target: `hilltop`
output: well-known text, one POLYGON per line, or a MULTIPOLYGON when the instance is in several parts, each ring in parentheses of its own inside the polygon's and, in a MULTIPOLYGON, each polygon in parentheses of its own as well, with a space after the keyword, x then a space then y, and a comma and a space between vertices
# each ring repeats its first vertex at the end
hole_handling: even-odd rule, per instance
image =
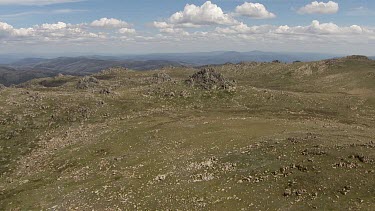
POLYGON ((277 62, 244 62, 236 64, 210 65, 203 67, 165 67, 150 71, 134 71, 123 67, 110 68, 88 76, 61 75, 31 80, 16 86, 0 88, 0 174, 0 210, 41 210, 48 209, 109 210, 113 209, 136 210, 228 210, 234 207, 239 210, 373 210, 375 206, 375 151, 375 62, 361 55, 342 58, 308 62, 283 63, 277 62))

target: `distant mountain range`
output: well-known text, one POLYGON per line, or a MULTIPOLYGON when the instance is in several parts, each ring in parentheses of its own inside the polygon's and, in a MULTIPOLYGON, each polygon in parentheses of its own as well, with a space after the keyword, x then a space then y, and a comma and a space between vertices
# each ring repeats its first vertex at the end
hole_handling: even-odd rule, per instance
POLYGON ((34 78, 48 77, 57 75, 58 73, 73 75, 85 75, 95 73, 108 68, 116 66, 124 67, 135 70, 149 70, 158 69, 167 66, 201 66, 211 64, 235 63, 252 61, 261 62, 270 62, 276 60, 283 62, 306 61, 315 61, 325 59, 340 57, 344 55, 323 54, 315 53, 284 53, 256 51, 246 52, 224 51, 217 51, 215 52, 181 53, 163 53, 157 54, 135 55, 102 56, 100 55, 72 57, 44 58, 25 58, 25 55, 0 55, 0 70, 0 83, 5 85, 18 84, 34 78))
POLYGON ((210 64, 214 64, 235 63, 252 61, 259 62, 270 62, 276 60, 289 63, 295 61, 314 61, 331 58, 345 56, 343 55, 326 54, 312 53, 283 53, 271 52, 255 51, 247 52, 225 51, 218 51, 214 52, 209 52, 187 53, 177 53, 171 54, 165 53, 159 54, 137 55, 131 55, 119 57, 120 58, 132 59, 139 60, 151 60, 149 59, 158 60, 164 60, 180 62, 191 64, 197 66, 210 64))
POLYGON ((53 59, 29 58, 20 60, 14 63, 8 65, 8 66, 16 69, 27 70, 35 70, 52 71, 60 73, 70 74, 77 75, 84 75, 98 72, 99 71, 110 67, 119 66, 124 67, 135 70, 142 70, 157 69, 166 66, 182 66, 183 64, 179 62, 163 60, 132 60, 128 59, 124 60, 114 58, 84 57, 60 57, 53 59))
POLYGON ((56 73, 52 71, 34 70, 20 70, 5 66, 0 66, 0 84, 2 84, 8 86, 13 84, 17 84, 25 82, 32 79, 37 78, 51 77, 56 75, 56 73))
POLYGON ((31 79, 38 78, 55 76, 59 74, 74 75, 87 75, 98 72, 104 69, 117 66, 120 67, 124 67, 135 70, 149 70, 158 69, 167 66, 184 66, 184 64, 178 62, 161 60, 147 60, 143 61, 111 59, 103 59, 87 57, 76 57, 72 58, 66 57, 60 57, 54 59, 32 58, 26 58, 10 64, 0 66, 0 83, 8 86, 12 84, 17 84, 25 82, 31 79))
MULTIPOLYGON (((193 65, 221 64, 224 63, 236 63, 246 61, 269 62, 275 60, 279 60, 283 62, 292 62, 296 60, 305 61, 313 61, 336 57, 341 57, 346 55, 313 53, 305 53, 273 52, 253 51, 247 52, 225 51, 216 51, 214 52, 204 52, 182 53, 162 53, 148 54, 134 55, 130 54, 126 55, 116 55, 106 56, 100 55, 80 56, 58 57, 58 59, 76 58, 83 59, 94 59, 110 61, 127 61, 131 60, 135 61, 158 60, 172 61, 182 63, 187 63, 193 65)), ((29 64, 40 62, 44 60, 50 60, 55 57, 52 55, 44 56, 32 56, 11 54, 9 55, 0 55, 0 64, 11 64, 13 63, 18 64, 23 62, 24 64, 31 63, 29 64)))

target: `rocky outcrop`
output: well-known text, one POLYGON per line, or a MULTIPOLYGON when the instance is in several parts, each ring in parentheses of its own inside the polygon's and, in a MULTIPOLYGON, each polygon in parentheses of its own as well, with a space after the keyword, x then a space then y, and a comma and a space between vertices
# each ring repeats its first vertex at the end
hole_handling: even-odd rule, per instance
POLYGON ((78 90, 79 89, 87 89, 93 87, 98 84, 99 84, 99 80, 94 77, 90 76, 86 76, 82 78, 78 81, 78 82, 76 86, 78 90))
POLYGON ((201 88, 207 90, 220 90, 235 91, 236 87, 236 83, 235 81, 231 81, 225 78, 222 74, 215 71, 214 69, 210 68, 205 68, 192 75, 186 82, 189 86, 201 88))

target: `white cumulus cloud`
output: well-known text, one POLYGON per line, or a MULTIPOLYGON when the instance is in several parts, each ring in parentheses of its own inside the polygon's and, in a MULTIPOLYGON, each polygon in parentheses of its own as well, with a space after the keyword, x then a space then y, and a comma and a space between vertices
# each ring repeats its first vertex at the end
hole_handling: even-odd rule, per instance
POLYGON ((117 31, 121 34, 132 35, 136 34, 136 30, 135 29, 127 28, 122 28, 117 31))
POLYGON ((224 13, 222 9, 218 6, 210 1, 206 1, 202 6, 197 6, 193 4, 187 4, 183 11, 176 12, 169 18, 169 22, 172 24, 184 26, 188 27, 191 26, 216 25, 214 24, 225 25, 232 25, 238 23, 231 15, 224 13))
POLYGON ((0 43, 4 46, 0 50, 4 52, 15 47, 26 51, 40 46, 47 49, 56 49, 55 46, 62 46, 61 51, 68 51, 75 48, 80 49, 84 46, 92 49, 96 49, 98 45, 107 46, 109 50, 115 49, 122 50, 124 46, 133 45, 133 50, 138 50, 140 45, 165 50, 166 46, 170 46, 169 50, 178 49, 182 46, 188 48, 192 51, 199 49, 207 49, 230 48, 234 46, 239 49, 246 50, 247 46, 256 46, 263 47, 268 45, 274 49, 281 49, 285 48, 299 50, 301 46, 305 49, 319 50, 324 47, 329 50, 339 46, 346 50, 358 49, 360 46, 364 49, 371 49, 371 45, 375 44, 375 29, 370 27, 355 25, 343 26, 330 22, 321 22, 314 20, 310 24, 304 25, 252 25, 240 22, 230 25, 219 25, 215 27, 205 27, 185 29, 180 25, 171 23, 168 21, 154 22, 153 26, 158 29, 160 33, 152 34, 148 31, 139 31, 129 27, 113 27, 109 30, 103 26, 95 28, 85 23, 73 24, 64 22, 48 23, 21 28, 18 28, 4 22, 0 22, 0 43))
POLYGON ((73 24, 63 22, 51 23, 46 23, 26 28, 16 28, 9 24, 4 22, 0 22, 0 41, 15 42, 26 42, 30 41, 37 42, 49 41, 60 42, 74 42, 79 41, 83 42, 89 40, 110 38, 108 37, 117 38, 119 35, 123 36, 136 35, 137 33, 135 29, 131 28, 129 24, 123 21, 115 19, 102 18, 102 19, 94 21, 90 24, 85 23, 73 24), (108 31, 107 29, 117 29, 108 31))
POLYGON ((374 30, 367 29, 357 25, 348 26, 339 26, 333 23, 321 23, 315 19, 310 25, 306 26, 290 26, 286 25, 278 26, 270 25, 250 26, 246 25, 248 24, 241 23, 237 25, 224 28, 218 27, 215 30, 215 32, 225 34, 252 34, 273 35, 277 36, 282 34, 287 35, 293 35, 303 37, 314 35, 321 35, 328 36, 326 35, 335 36, 342 36, 353 37, 353 35, 359 35, 363 34, 365 35, 374 34, 374 30))
POLYGON ((120 20, 112 18, 101 18, 101 19, 93 21, 90 25, 93 27, 110 28, 126 28, 130 26, 127 22, 120 20))
POLYGON ((265 19, 274 18, 277 16, 273 13, 269 12, 263 4, 257 3, 251 3, 245 2, 245 3, 241 5, 236 7, 235 12, 239 15, 245 16, 257 19, 265 19))
POLYGON ((13 28, 14 27, 6 23, 2 22, 0 22, 0 31, 11 31, 13 28))
POLYGON ((173 24, 170 24, 166 22, 162 22, 154 21, 153 24, 154 27, 160 29, 168 28, 172 28, 174 27, 173 24))
POLYGON ((42 24, 41 27, 42 29, 49 30, 58 30, 63 29, 67 27, 67 24, 63 22, 57 22, 59 23, 51 24, 42 24))
POLYGON ((18 29, 13 27, 13 26, 3 22, 0 22, 0 38, 15 37, 20 37, 29 36, 33 34, 35 30, 32 28, 18 28, 18 29))
POLYGON ((300 8, 298 11, 299 14, 334 14, 338 12, 339 10, 339 4, 335 2, 331 1, 330 1, 326 3, 322 2, 315 1, 311 3, 306 5, 306 6, 300 8))

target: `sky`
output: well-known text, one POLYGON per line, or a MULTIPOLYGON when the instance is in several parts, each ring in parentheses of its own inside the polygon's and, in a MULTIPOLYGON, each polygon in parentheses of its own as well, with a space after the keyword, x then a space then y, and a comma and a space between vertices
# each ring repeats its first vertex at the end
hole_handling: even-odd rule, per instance
POLYGON ((22 53, 27 54, 105 54, 109 55, 124 54, 166 53, 224 51, 251 51, 255 50, 279 52, 310 52, 340 54, 352 54, 375 55, 375 1, 367 0, 336 0, 332 1, 290 0, 260 0, 256 1, 222 0, 203 1, 199 0, 183 1, 179 0, 25 0, 0 0, 0 54, 22 53))

